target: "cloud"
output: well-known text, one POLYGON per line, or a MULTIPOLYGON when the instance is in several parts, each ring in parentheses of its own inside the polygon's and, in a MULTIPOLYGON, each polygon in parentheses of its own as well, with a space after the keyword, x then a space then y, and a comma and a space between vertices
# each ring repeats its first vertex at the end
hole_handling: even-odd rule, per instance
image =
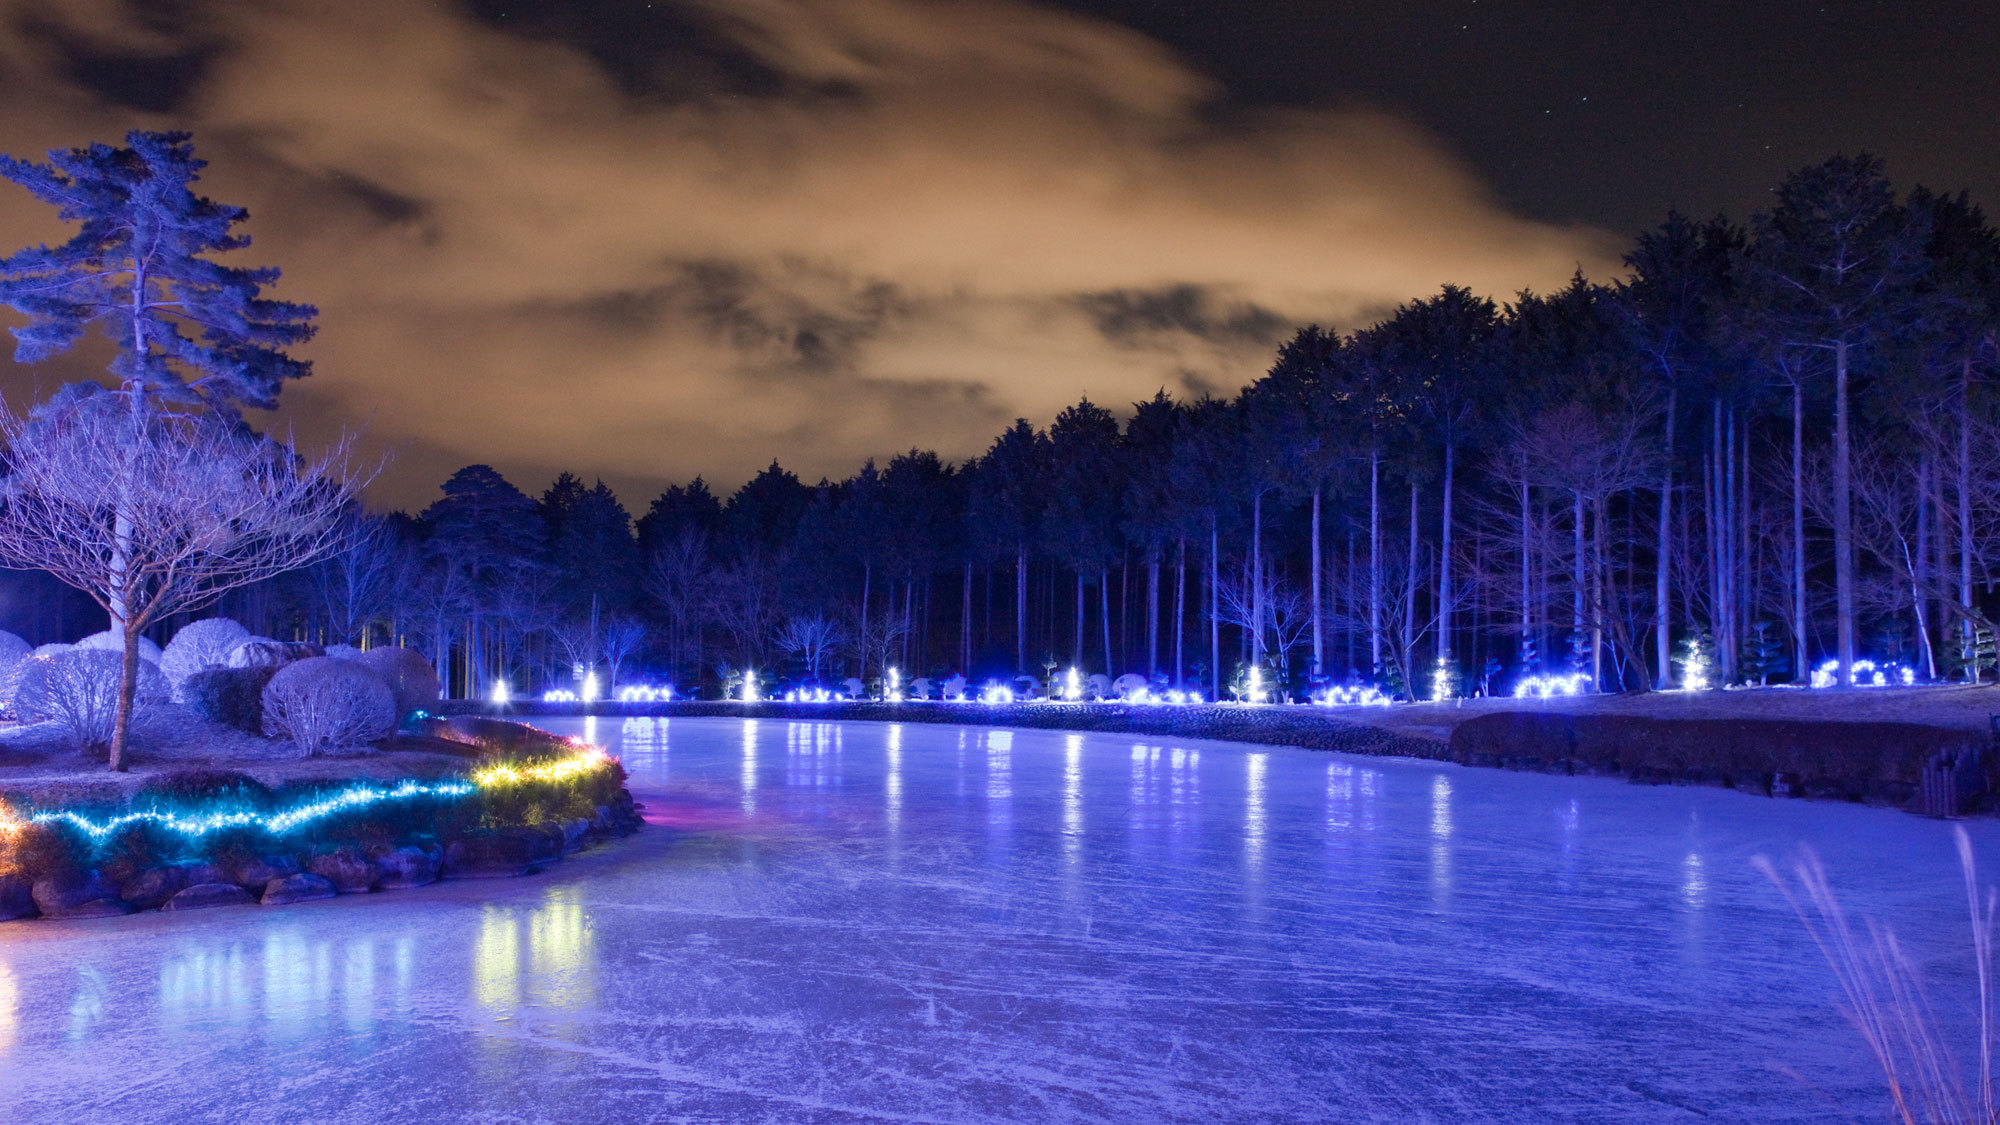
MULTIPOLYGON (((663 51, 655 82, 555 40, 511 33, 450 7, 377 0, 181 6, 175 19, 135 20, 123 0, 81 0, 54 16, 32 0, 12 0, 0 54, 0 149, 18 154, 165 125, 194 128, 215 196, 252 207, 253 258, 285 268, 284 294, 322 307, 313 378, 286 393, 285 410, 308 436, 365 423, 370 442, 408 450, 381 485, 386 500, 418 504, 457 463, 487 460, 532 488, 563 467, 639 490, 697 474, 740 480, 775 455, 808 477, 850 473, 861 458, 924 443, 952 457, 974 454, 1014 415, 1045 419, 1082 393, 1118 405, 1166 388, 1234 387, 1258 375, 1289 326, 1309 320, 1349 327, 1448 280, 1500 295, 1610 266, 1609 242, 1597 232, 1527 222, 1496 207, 1477 180, 1421 131, 1369 109, 1248 112, 1159 44, 1110 24, 1006 0, 708 0, 676 8, 673 23, 726 48, 712 68, 663 51), (93 77, 122 58, 143 78, 111 84, 93 77)), ((23 194, 0 194, 0 245, 59 234, 23 194)))

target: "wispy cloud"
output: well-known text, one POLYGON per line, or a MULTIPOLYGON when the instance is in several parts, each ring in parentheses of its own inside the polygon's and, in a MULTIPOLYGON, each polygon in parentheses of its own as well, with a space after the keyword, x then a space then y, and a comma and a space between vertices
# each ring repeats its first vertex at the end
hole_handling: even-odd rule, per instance
MULTIPOLYGON (((372 441, 405 449, 385 486, 388 499, 418 501, 456 464, 486 459, 531 485, 562 467, 639 487, 700 472, 729 481, 776 456, 808 475, 846 473, 863 457, 923 443, 962 457, 1017 413, 1043 418, 1082 393, 1118 405, 1164 387, 1235 386, 1257 375, 1291 323, 1350 325, 1449 280, 1501 295, 1607 267, 1609 242, 1596 232, 1533 224, 1500 210, 1467 171, 1420 131, 1367 109, 1246 113, 1159 44, 1109 24, 1020 3, 889 0, 723 0, 680 7, 675 19, 728 47, 729 71, 675 61, 651 83, 611 72, 576 49, 499 30, 451 8, 383 0, 205 5, 146 23, 120 0, 48 6, 14 0, 0 47, 0 150, 21 154, 166 124, 196 129, 213 195, 252 206, 255 257, 286 268, 285 294, 323 307, 315 377, 286 396, 305 433, 365 422, 372 441), (142 90, 122 90, 104 76, 120 58, 156 68, 142 90)), ((0 244, 57 234, 25 197, 0 192, 0 244)))

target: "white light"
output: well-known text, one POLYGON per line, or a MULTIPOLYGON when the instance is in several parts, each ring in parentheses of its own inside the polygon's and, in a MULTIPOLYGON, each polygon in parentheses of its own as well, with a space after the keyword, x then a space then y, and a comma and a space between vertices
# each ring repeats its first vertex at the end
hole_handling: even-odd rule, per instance
POLYGON ((903 701, 904 696, 900 686, 900 675, 898 670, 893 666, 887 669, 887 689, 886 698, 888 702, 897 703, 903 701))
POLYGON ((741 698, 742 702, 749 703, 758 702, 760 698, 757 686, 757 675, 754 670, 745 670, 741 698))
MULTIPOLYGON (((1869 659, 1859 659, 1852 664, 1853 684, 1859 687, 1881 687, 1893 685, 1913 686, 1916 678, 1914 669, 1902 663, 1888 663, 1880 665, 1869 659)), ((1831 688, 1839 683, 1839 660, 1828 659, 1810 673, 1810 685, 1814 688, 1831 688)))
POLYGON ((496 682, 493 688, 491 697, 494 704, 500 706, 507 706, 510 702, 510 688, 504 679, 496 682))
POLYGON ((1448 657, 1440 655, 1435 664, 1432 677, 1431 701, 1443 701, 1453 698, 1456 694, 1457 685, 1455 671, 1448 657))
POLYGON ((1373 686, 1331 686, 1312 698, 1315 704, 1323 706, 1387 706, 1393 701, 1373 686))
POLYGON ((565 689, 553 689, 543 692, 542 701, 549 703, 568 703, 579 702, 579 698, 575 693, 565 689))
POLYGON ((1514 698, 1541 699, 1582 695, 1588 688, 1592 678, 1586 674, 1574 673, 1567 675, 1538 675, 1525 677, 1515 685, 1513 692, 1514 698))
POLYGON ((657 687, 642 685, 629 685, 618 690, 618 701, 625 703, 642 703, 671 702, 675 693, 673 686, 657 687))
POLYGON ((989 705, 1010 704, 1014 702, 1014 692, 1009 688, 1000 684, 989 683, 982 691, 980 695, 980 702, 989 705))
POLYGON ((1246 695, 1248 702, 1255 704, 1260 704, 1267 701, 1267 693, 1263 685, 1260 668, 1253 666, 1248 670, 1248 685, 1246 695))
POLYGON ((593 670, 585 674, 583 681, 581 694, 583 702, 587 703, 596 701, 600 696, 600 686, 593 670))
POLYGON ((1066 674, 1063 692, 1063 698, 1069 701, 1077 701, 1081 699, 1083 694, 1080 676, 1078 671, 1075 667, 1071 667, 1066 674))

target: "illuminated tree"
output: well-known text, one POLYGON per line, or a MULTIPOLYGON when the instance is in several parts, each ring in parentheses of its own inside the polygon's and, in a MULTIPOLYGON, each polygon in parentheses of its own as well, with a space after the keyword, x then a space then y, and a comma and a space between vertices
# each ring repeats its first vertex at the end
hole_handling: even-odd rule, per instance
POLYGON ((136 436, 128 413, 111 393, 86 394, 79 388, 41 407, 29 418, 0 410, 0 433, 9 445, 0 463, 7 470, 0 510, 0 561, 11 566, 44 570, 87 594, 118 621, 124 637, 123 675, 108 756, 111 769, 123 770, 138 673, 139 633, 158 620, 210 604, 222 594, 315 563, 343 546, 346 526, 341 519, 364 479, 348 473, 345 445, 316 460, 304 460, 290 447, 214 417, 157 413, 136 436))

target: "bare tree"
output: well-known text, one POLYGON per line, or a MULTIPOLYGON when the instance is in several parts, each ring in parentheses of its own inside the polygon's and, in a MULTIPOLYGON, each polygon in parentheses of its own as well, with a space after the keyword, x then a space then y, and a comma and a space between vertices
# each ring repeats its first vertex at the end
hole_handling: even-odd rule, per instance
POLYGON ((352 524, 343 546, 308 571, 310 591, 330 634, 328 640, 354 644, 386 613, 394 593, 404 575, 405 559, 387 522, 380 517, 357 510, 346 515, 352 524))
POLYGON ((643 588, 666 612, 668 628, 667 645, 669 662, 677 671, 700 667, 699 641, 712 581, 712 572, 706 535, 690 530, 655 550, 643 580, 643 588))
POLYGON ((844 638, 841 628, 833 621, 819 614, 790 617, 775 635, 774 642, 781 651, 798 656, 806 665, 809 678, 819 680, 824 661, 842 644, 844 638))
POLYGON ((612 618, 603 625, 600 646, 607 668, 609 689, 616 689, 623 667, 643 646, 647 638, 647 630, 641 622, 633 618, 620 616, 612 618))
POLYGON ((123 770, 138 672, 138 639, 145 628, 166 615, 200 608, 227 592, 316 562, 346 546, 349 527, 341 518, 367 475, 351 473, 346 440, 316 460, 301 459, 290 446, 214 417, 159 413, 137 428, 108 395, 79 395, 56 401, 31 418, 0 408, 0 437, 6 438, 4 507, 0 507, 0 562, 17 568, 45 570, 92 598, 124 633, 124 660, 116 719, 109 749, 110 769, 123 770))

